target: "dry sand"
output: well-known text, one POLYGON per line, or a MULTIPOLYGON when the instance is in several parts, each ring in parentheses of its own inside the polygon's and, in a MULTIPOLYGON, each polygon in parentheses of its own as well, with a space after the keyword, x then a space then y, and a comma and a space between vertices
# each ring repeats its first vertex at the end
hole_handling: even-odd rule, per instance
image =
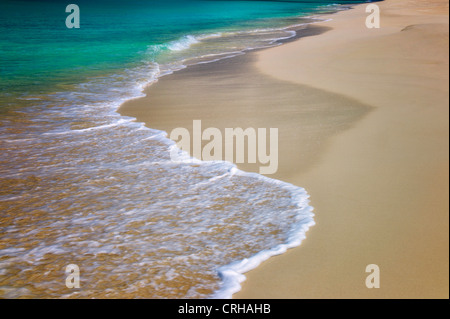
POLYGON ((301 246, 279 257, 275 257, 248 274, 242 291, 234 297, 243 298, 449 298, 449 183, 448 28, 448 1, 429 1, 389 0, 378 4, 381 10, 381 29, 365 29, 365 5, 356 6, 353 10, 332 15, 333 21, 322 24, 334 29, 319 36, 308 38, 260 53, 258 66, 261 71, 277 78, 341 94, 375 107, 374 111, 352 128, 334 138, 317 166, 305 173, 294 173, 290 181, 306 188, 310 194, 316 213, 316 226, 307 234, 307 239, 301 246), (367 289, 365 285, 365 266, 372 263, 377 264, 381 272, 381 289, 367 289))
MULTIPOLYGON (((308 36, 282 46, 212 63, 194 66, 165 77, 147 89, 147 97, 127 102, 119 110, 121 114, 135 117, 151 127, 169 132, 176 127, 192 128, 192 120, 202 120, 203 127, 216 127, 222 130, 227 127, 277 127, 279 131, 279 170, 272 177, 305 187, 311 196, 311 203, 315 208, 317 224, 310 230, 301 246, 269 260, 245 275, 249 278, 236 298, 355 298, 448 297, 448 251, 449 247, 448 166, 448 5, 443 1, 392 1, 378 3, 381 9, 381 29, 365 28, 365 5, 329 16, 334 20, 310 27, 301 33, 308 36), (373 263, 379 265, 381 272, 381 289, 367 289, 365 285, 365 266, 373 263)), ((238 165, 245 170, 258 171, 258 165, 238 165)))

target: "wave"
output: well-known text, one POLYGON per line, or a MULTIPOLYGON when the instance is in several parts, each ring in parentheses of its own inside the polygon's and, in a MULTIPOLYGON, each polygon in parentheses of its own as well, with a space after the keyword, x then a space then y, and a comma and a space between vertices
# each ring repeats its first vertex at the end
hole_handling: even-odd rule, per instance
MULTIPOLYGON (((287 241, 274 247, 260 252, 248 258, 243 259, 224 266, 217 270, 222 281, 221 288, 210 297, 214 299, 229 299, 241 289, 241 283, 247 278, 243 274, 257 267, 264 261, 273 256, 282 254, 291 248, 298 247, 306 237, 306 232, 315 224, 314 220, 313 207, 309 205, 309 196, 304 188, 299 187, 286 183, 264 177, 265 176, 258 176, 268 183, 274 183, 292 194, 293 201, 299 210, 296 219, 299 221, 290 229, 287 241)), ((254 175, 246 172, 239 171, 238 174, 249 175, 254 175)))
POLYGON ((196 37, 189 35, 183 37, 179 40, 168 43, 167 48, 172 51, 181 51, 187 49, 192 45, 200 42, 196 37))

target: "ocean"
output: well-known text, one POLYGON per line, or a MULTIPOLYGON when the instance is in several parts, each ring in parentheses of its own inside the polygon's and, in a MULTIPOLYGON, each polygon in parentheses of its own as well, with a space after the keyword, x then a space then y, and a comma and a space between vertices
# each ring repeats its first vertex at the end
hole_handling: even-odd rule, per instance
POLYGON ((119 115, 116 110, 126 100, 143 96, 142 89, 164 76, 198 63, 206 63, 243 54, 254 49, 276 46, 296 35, 295 27, 320 21, 320 14, 345 9, 341 5, 352 1, 137 1, 77 1, 80 11, 80 28, 66 28, 66 1, 1 1, 0 7, 0 298, 228 298, 239 289, 245 272, 258 266, 263 260, 299 245, 314 222, 306 189, 254 173, 243 172, 229 162, 192 160, 186 155, 186 162, 171 162, 170 152, 175 146, 166 133, 147 127, 131 118, 119 115), (66 287, 66 265, 79 265, 82 288, 72 290, 66 287))

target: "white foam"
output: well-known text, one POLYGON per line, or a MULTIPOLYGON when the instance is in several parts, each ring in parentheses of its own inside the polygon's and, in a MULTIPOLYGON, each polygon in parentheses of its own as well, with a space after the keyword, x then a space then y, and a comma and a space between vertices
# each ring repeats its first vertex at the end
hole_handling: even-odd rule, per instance
POLYGON ((232 173, 246 176, 255 177, 266 182, 280 186, 290 192, 294 202, 297 206, 299 210, 297 215, 298 223, 294 224, 289 232, 287 241, 272 248, 261 251, 251 257, 226 265, 217 270, 222 281, 220 289, 210 297, 214 299, 230 299, 232 295, 241 290, 241 284, 246 278, 243 274, 259 266, 264 261, 273 256, 284 253, 288 249, 299 246, 306 237, 306 232, 315 224, 314 220, 313 207, 308 205, 309 201, 309 196, 304 188, 298 187, 291 184, 276 180, 254 173, 249 173, 239 170, 234 166, 232 173))
POLYGON ((197 38, 191 35, 187 35, 178 40, 171 42, 167 45, 167 48, 172 51, 181 51, 187 49, 193 45, 194 44, 196 44, 200 42, 197 38))

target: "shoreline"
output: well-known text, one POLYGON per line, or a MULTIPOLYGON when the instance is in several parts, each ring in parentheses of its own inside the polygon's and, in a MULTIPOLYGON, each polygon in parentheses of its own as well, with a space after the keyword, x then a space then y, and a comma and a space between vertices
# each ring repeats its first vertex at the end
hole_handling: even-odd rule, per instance
MULTIPOLYGON (((292 154, 292 147, 306 151, 306 155, 301 152, 295 152, 295 156, 281 156, 278 171, 271 175, 259 175, 259 164, 233 163, 246 175, 257 174, 263 179, 268 178, 290 193, 295 198, 305 190, 302 186, 285 182, 294 167, 300 165, 303 171, 314 165, 332 135, 347 128, 370 111, 370 107, 338 95, 311 88, 273 79, 269 76, 263 76, 255 67, 258 49, 245 54, 210 63, 193 65, 161 78, 145 90, 146 97, 130 100, 122 104, 119 110, 121 115, 137 118, 137 122, 144 122, 149 127, 167 132, 182 126, 192 132, 194 120, 202 120, 202 127, 217 127, 223 132, 227 127, 269 127, 274 126, 280 128, 279 145, 281 155, 292 154), (283 98, 293 104, 284 106, 282 113, 274 117, 274 111, 283 98), (302 105, 302 111, 298 112, 293 105, 302 105), (255 105, 263 112, 256 116, 255 105), (334 100, 336 105, 328 105, 328 100, 334 100), (234 101, 229 101, 230 95, 234 95, 234 101)), ((236 287, 243 273, 256 268, 269 257, 284 253, 288 249, 299 246, 312 224, 306 220, 312 218, 304 215, 302 225, 292 225, 290 236, 282 243, 241 260, 236 260, 234 265, 222 265, 221 270, 226 276, 224 283, 226 287, 236 287)), ((302 29, 299 38, 311 36, 324 32, 328 29, 311 25, 306 29, 302 29)), ((221 288, 212 296, 224 296, 221 288)), ((233 292, 240 289, 232 288, 233 292)))
POLYGON ((316 224, 308 234, 307 240, 298 248, 272 258, 246 275, 248 279, 234 298, 448 298, 448 126, 448 2, 434 1, 427 5, 416 1, 387 1, 377 3, 381 10, 381 29, 371 31, 361 26, 366 16, 363 5, 355 6, 354 10, 335 14, 332 21, 320 25, 332 27, 331 32, 259 53, 258 70, 277 78, 343 94, 375 107, 374 111, 350 129, 336 136, 318 166, 306 173, 299 173, 291 179, 300 181, 311 196, 311 203, 316 213, 316 224), (366 276, 365 266, 372 263, 379 264, 381 275, 381 289, 367 289, 364 284, 366 276))
MULTIPOLYGON (((351 172, 342 155, 341 147, 365 145, 364 151, 380 152, 380 145, 372 144, 371 151, 362 138, 354 140, 362 123, 377 116, 380 106, 365 97, 371 92, 360 90, 360 94, 352 95, 354 88, 345 90, 346 81, 341 81, 339 86, 327 86, 322 83, 328 71, 311 76, 316 70, 317 64, 311 63, 308 75, 299 76, 299 66, 307 64, 305 59, 317 56, 317 47, 312 46, 310 52, 300 59, 298 49, 309 45, 304 42, 327 43, 326 38, 332 40, 336 20, 347 20, 347 16, 366 16, 361 5, 355 5, 353 9, 332 14, 333 21, 314 24, 319 28, 333 28, 322 34, 290 41, 278 47, 249 52, 244 55, 202 65, 194 65, 162 78, 145 90, 147 96, 124 103, 119 110, 119 114, 135 117, 140 122, 144 122, 150 127, 168 132, 175 127, 191 128, 193 119, 203 119, 206 125, 223 129, 227 127, 280 127, 280 132, 288 132, 280 140, 280 169, 274 176, 268 176, 306 189, 310 196, 311 205, 315 208, 316 225, 308 232, 306 241, 298 248, 292 249, 280 256, 273 257, 245 275, 248 279, 242 285, 242 290, 232 297, 239 298, 360 298, 409 297, 422 296, 418 290, 411 290, 411 285, 401 288, 390 286, 388 290, 369 290, 364 285, 365 265, 371 263, 368 253, 358 256, 368 247, 382 260, 383 280, 405 283, 412 281, 404 276, 398 281, 396 277, 403 269, 393 270, 393 265, 387 264, 386 257, 399 252, 389 246, 389 239, 404 240, 405 236, 395 235, 392 227, 384 230, 387 221, 402 222, 400 217, 395 218, 384 212, 382 223, 376 221, 372 215, 359 213, 362 207, 372 205, 370 213, 377 213, 377 208, 386 209, 383 204, 355 200, 360 195, 368 197, 371 187, 362 183, 364 168, 373 166, 373 160, 368 162, 363 153, 351 158, 360 175, 350 178, 349 184, 356 187, 347 187, 329 178, 351 172), (348 223, 359 220, 362 226, 357 235, 348 231, 348 226, 340 217, 348 223), (348 252, 344 251, 344 256, 357 261, 347 262, 337 255, 342 252, 341 243, 352 243, 348 252), (375 244, 381 237, 377 232, 386 235, 381 248, 375 244), (300 116, 294 105, 305 107, 300 116), (233 105, 226 103, 231 93, 234 97, 233 105), (259 96, 266 97, 275 94, 276 98, 266 101, 259 96), (345 190, 341 195, 332 186, 340 187, 345 190), (327 267, 319 268, 315 262, 324 263, 327 267), (358 207, 349 207, 349 202, 356 202, 358 207), (330 155, 338 148, 339 156, 330 155), (277 116, 271 110, 277 106, 277 116), (337 210, 334 206, 337 202, 341 205, 337 210), (331 183, 323 186, 324 179, 331 183), (261 114, 255 116, 256 107, 261 114), (363 238, 361 243, 351 242, 363 238), (385 267, 392 271, 386 275, 385 267), (359 162, 358 156, 366 161, 359 162), (175 96, 169 96, 175 90, 175 96), (291 92, 302 92, 297 95, 291 92)), ((448 214, 442 218, 442 206, 435 209, 441 213, 438 221, 441 225, 439 237, 433 239, 442 245, 434 250, 440 259, 432 283, 436 286, 436 279, 448 278, 448 273, 443 272, 442 264, 448 268, 448 243, 442 242, 442 234, 448 234, 448 214)), ((366 36, 362 30, 351 32, 344 30, 343 43, 347 41, 346 32, 355 37, 355 41, 361 41, 366 36)), ((447 196, 448 182, 439 178, 441 196, 447 196)), ((448 284, 436 293, 429 289, 427 296, 448 294, 448 284)), ((243 171, 254 172, 256 167, 249 165, 237 165, 243 171)), ((407 206, 416 210, 415 222, 421 217, 414 203, 407 206)), ((342 70, 335 70, 333 85, 340 76, 342 70)), ((377 186, 384 186, 373 172, 371 181, 378 180, 377 186)), ((388 35, 400 27, 382 29, 388 35)), ((403 266, 412 260, 407 256, 399 263, 403 266)), ((414 275, 419 272, 415 268, 408 273, 414 275)), ((440 164, 446 157, 439 153, 440 164)), ((449 125, 444 120, 439 127, 449 125)), ((404 209, 399 202, 395 208, 404 209)), ((390 198, 393 205, 397 198, 390 198)), ((382 1, 380 7, 386 7, 382 1)), ((328 52, 320 47, 321 52, 328 52)), ((351 70, 351 63, 346 66, 351 70)), ((401 158, 396 164, 406 159, 401 158)), ((433 183, 430 188, 437 188, 433 183)), ((405 169, 407 175, 411 173, 405 169)))

